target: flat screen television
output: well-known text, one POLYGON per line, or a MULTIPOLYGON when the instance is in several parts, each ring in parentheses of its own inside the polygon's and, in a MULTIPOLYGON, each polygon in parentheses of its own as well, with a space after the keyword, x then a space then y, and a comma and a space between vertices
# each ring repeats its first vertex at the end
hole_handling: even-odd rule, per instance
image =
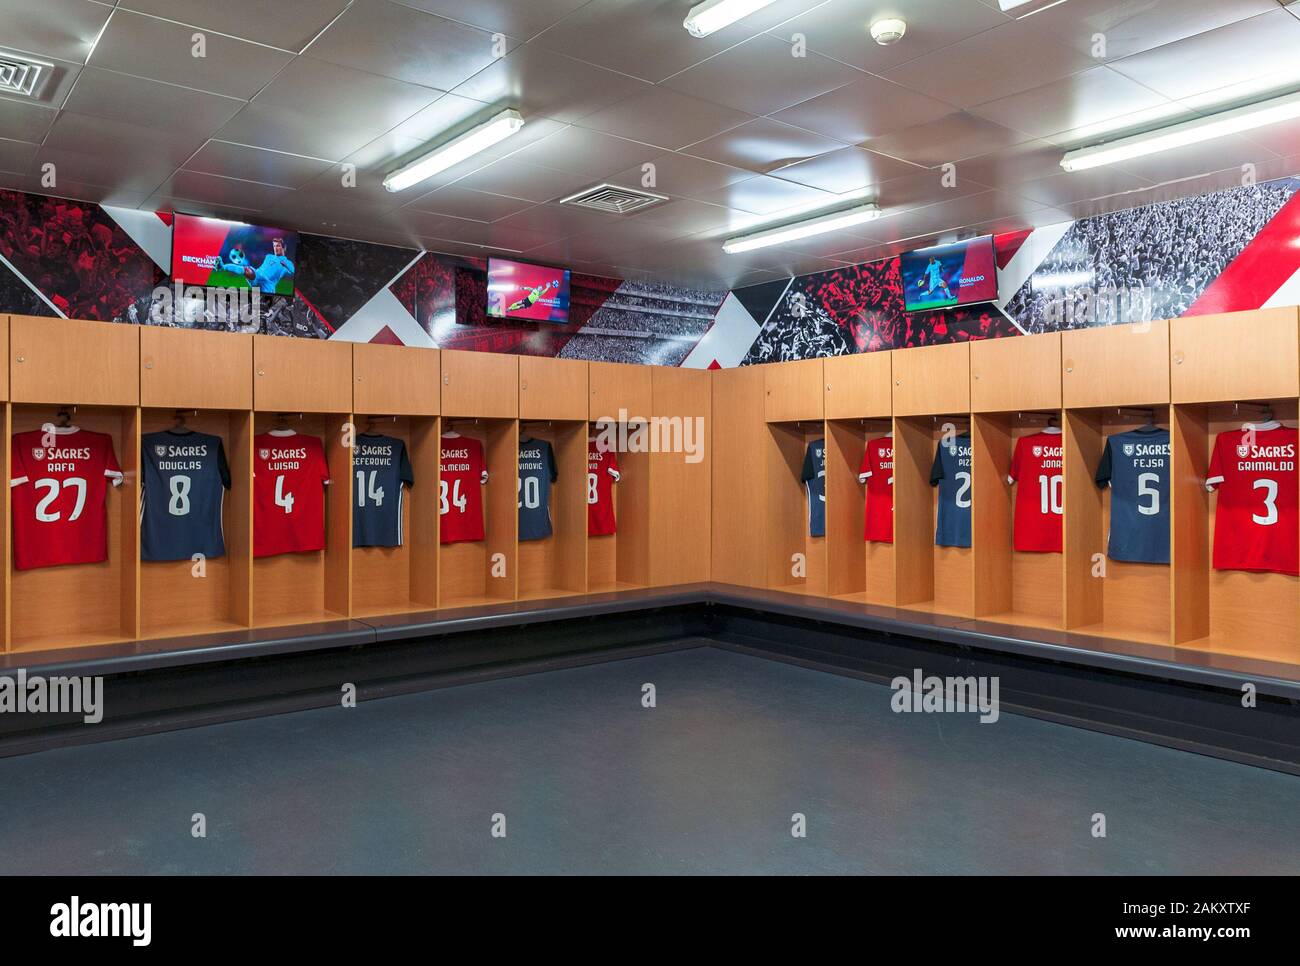
POLYGON ((916 312, 975 303, 995 301, 998 295, 993 235, 987 235, 972 239, 908 252, 900 255, 900 269, 907 311, 916 312))
POLYGON ((256 288, 266 295, 294 295, 298 234, 291 231, 178 213, 173 217, 172 278, 182 284, 226 288, 256 288))
POLYGON ((528 320, 560 324, 568 323, 570 296, 570 271, 497 258, 489 258, 487 285, 487 315, 494 318, 528 320))

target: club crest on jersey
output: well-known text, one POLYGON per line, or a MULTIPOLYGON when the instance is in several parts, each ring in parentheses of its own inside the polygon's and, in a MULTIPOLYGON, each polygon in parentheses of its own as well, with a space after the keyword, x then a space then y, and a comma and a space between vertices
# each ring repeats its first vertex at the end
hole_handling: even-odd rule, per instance
POLYGON ((1127 443, 1122 445, 1122 448, 1124 455, 1130 457, 1134 455, 1135 449, 1135 444, 1127 443))
POLYGON ((42 447, 33 447, 32 452, 33 458, 38 461, 44 458, 46 450, 42 447))
POLYGON ((1034 457, 1037 458, 1041 457, 1042 453, 1042 446, 1036 445, 1032 447, 1032 452, 1034 457))
POLYGON ((1250 449, 1249 445, 1243 444, 1239 444, 1236 448, 1237 457, 1244 458, 1250 454, 1250 449))
POLYGON ((270 453, 269 449, 264 448, 259 450, 259 458, 265 460, 269 459, 270 453))
POLYGON ((161 444, 155 446, 155 452, 157 456, 161 457, 165 455, 167 447, 161 444))

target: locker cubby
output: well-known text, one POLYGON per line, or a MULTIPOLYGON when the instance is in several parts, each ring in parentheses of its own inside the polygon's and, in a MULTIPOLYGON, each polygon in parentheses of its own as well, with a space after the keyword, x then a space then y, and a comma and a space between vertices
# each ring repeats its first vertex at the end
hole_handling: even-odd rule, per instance
MULTIPOLYGON (((125 479, 121 486, 109 486, 106 501, 109 559, 96 563, 58 566, 21 571, 11 568, 10 648, 14 651, 35 651, 110 643, 136 638, 139 632, 138 591, 139 409, 131 407, 68 406, 72 421, 80 429, 108 434, 125 479)), ((59 405, 17 404, 11 408, 10 434, 39 429, 55 421, 59 405)))
POLYGON ((1173 640, 1175 647, 1297 664, 1300 660, 1300 578, 1285 574, 1213 569, 1212 558, 1217 493, 1207 491, 1204 485, 1214 441, 1219 433, 1242 429, 1243 424, 1262 420, 1261 407, 1267 406, 1275 419, 1293 427, 1297 418, 1297 398, 1283 397, 1236 403, 1190 403, 1173 405, 1171 418, 1172 490, 1173 640))
MULTIPOLYGON (((253 625, 259 627, 306 623, 347 618, 350 610, 351 502, 352 475, 351 450, 345 443, 345 429, 352 421, 351 413, 293 413, 281 418, 280 414, 258 411, 253 418, 254 436, 276 429, 290 429, 301 435, 317 436, 323 443, 331 481, 325 488, 325 550, 253 558, 252 572, 253 625)), ((254 515, 253 528, 258 524, 254 515)))
POLYGON ((140 563, 140 636, 144 638, 216 632, 251 626, 252 481, 251 466, 252 415, 249 411, 141 409, 141 435, 176 429, 178 411, 184 420, 184 429, 221 437, 230 471, 232 488, 223 495, 222 526, 226 555, 197 562, 188 559, 176 561, 144 561, 140 563))
POLYGON ((942 444, 970 447, 970 442, 955 443, 953 438, 970 432, 970 416, 964 412, 945 415, 898 417, 895 421, 895 552, 897 559, 898 607, 968 617, 974 614, 974 561, 972 547, 939 546, 935 543, 939 494, 930 481, 937 448, 942 444))
POLYGON ((808 444, 824 437, 825 427, 823 421, 768 422, 768 505, 767 586, 773 589, 825 596, 828 585, 826 537, 811 536, 809 532, 809 510, 805 485, 800 478, 808 444))
POLYGON ((865 485, 859 481, 859 473, 868 441, 892 434, 893 426, 890 418, 826 420, 827 568, 827 594, 839 599, 890 606, 895 603, 895 561, 894 544, 864 540, 866 496, 865 485))
POLYGON ((1066 411, 1064 428, 1065 464, 1064 498, 1065 596, 1065 628, 1078 633, 1162 645, 1170 642, 1172 577, 1170 565, 1113 560, 1108 555, 1112 489, 1097 487, 1095 477, 1108 437, 1140 428, 1149 423, 1168 430, 1171 410, 1166 402, 1124 407, 1092 408, 1066 411))
MULTIPOLYGON (((588 589, 592 593, 631 590, 647 586, 649 581, 650 481, 650 453, 621 450, 616 453, 621 478, 611 487, 616 527, 616 533, 586 537, 588 589)), ((604 427, 594 422, 587 425, 588 438, 596 438, 604 427)), ((623 438, 625 432, 620 428, 619 437, 623 438)))
POLYGON ((438 573, 439 607, 446 608, 477 605, 516 599, 518 582, 517 527, 517 478, 518 422, 514 419, 459 417, 442 417, 441 433, 452 431, 482 442, 489 480, 483 489, 484 541, 440 544, 438 573))
MULTIPOLYGON (((358 618, 404 612, 436 609, 438 588, 439 420, 436 416, 387 416, 357 414, 356 431, 398 438, 405 444, 415 483, 402 494, 402 544, 395 547, 352 547, 352 602, 351 615, 358 618)), ((360 497, 357 470, 352 469, 352 513, 360 497)))
MULTIPOLYGON (((552 532, 549 537, 539 540, 518 540, 518 599, 537 599, 584 593, 587 588, 587 511, 586 506, 587 450, 586 421, 525 420, 520 422, 519 435, 521 447, 525 438, 544 440, 550 443, 556 463, 557 479, 551 486, 549 504, 552 532)), ((516 505, 523 495, 518 491, 516 505)), ((585 403, 585 387, 581 399, 585 403)))
POLYGON ((975 413, 971 423, 972 441, 972 557, 975 576, 974 617, 992 621, 1035 628, 1061 628, 1063 621, 1063 553, 1016 551, 1013 547, 1014 487, 1033 483, 1024 479, 1013 486, 1007 479, 1016 442, 1020 437, 1040 432, 1050 425, 1049 416, 1055 416, 1059 426, 1060 412, 1019 412, 975 413))

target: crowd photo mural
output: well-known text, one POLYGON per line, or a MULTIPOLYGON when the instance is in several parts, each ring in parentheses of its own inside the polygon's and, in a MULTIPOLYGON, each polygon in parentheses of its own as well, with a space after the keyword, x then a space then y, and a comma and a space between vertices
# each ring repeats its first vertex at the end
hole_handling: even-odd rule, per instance
POLYGON ((252 308, 247 300, 215 301, 177 275, 173 245, 180 216, 0 190, 0 312, 312 338, 425 346, 632 363, 716 368, 1001 337, 1080 327, 1300 304, 1300 179, 1289 178, 994 236, 998 298, 982 304, 908 312, 899 257, 729 291, 693 289, 655 282, 563 273, 568 282, 566 322, 489 316, 486 260, 295 232, 223 233, 212 255, 185 256, 205 274, 265 288, 252 308))

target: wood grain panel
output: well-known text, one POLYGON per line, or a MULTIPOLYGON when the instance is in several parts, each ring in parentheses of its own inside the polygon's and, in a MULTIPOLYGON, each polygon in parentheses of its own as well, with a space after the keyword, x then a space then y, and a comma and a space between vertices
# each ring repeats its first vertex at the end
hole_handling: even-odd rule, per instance
POLYGON ((714 430, 712 446, 712 574, 716 581, 752 587, 766 587, 766 534, 767 530, 766 483, 768 434, 764 419, 764 378, 761 366, 748 366, 712 372, 712 403, 714 430))
POLYGON ((826 525, 827 593, 833 596, 851 596, 864 600, 867 588, 867 556, 863 538, 865 510, 864 487, 858 481, 858 473, 866 446, 867 433, 865 421, 856 419, 826 421, 826 525))
POLYGON ((830 357, 824 359, 825 413, 827 419, 844 419, 866 417, 886 417, 892 414, 892 354, 889 350, 830 357))
POLYGON ((439 413, 441 391, 441 361, 439 349, 364 343, 354 343, 353 348, 353 407, 359 415, 396 415, 433 416, 439 413))
POLYGON ((1287 307, 1218 315, 1190 316, 1172 320, 1170 329, 1171 379, 1172 400, 1177 403, 1211 402, 1253 399, 1294 398, 1300 395, 1300 324, 1297 307, 1287 307))
POLYGON ((1169 357, 1169 322, 1162 320, 1151 322, 1067 331, 1061 334, 1062 376, 1062 400, 1065 407, 1122 407, 1168 403, 1170 398, 1169 357))
POLYGON ((957 412, 969 412, 971 407, 970 382, 970 343, 950 344, 895 350, 891 353, 893 378, 893 414, 902 416, 957 412))
POLYGON ((1098 571, 1094 555, 1106 553, 1103 520, 1103 494, 1094 481, 1095 469, 1100 461, 1104 442, 1100 414, 1071 412, 1066 414, 1063 430, 1064 461, 1063 480, 1063 502, 1064 508, 1063 533, 1065 576, 1065 628, 1073 628, 1098 623, 1103 619, 1103 578, 1098 571))
POLYGON ((249 410, 253 408, 253 335, 148 326, 140 326, 140 404, 145 407, 184 409, 231 410, 249 410))
POLYGON ((1059 409, 1061 405, 1061 333, 1048 333, 1040 335, 983 340, 970 344, 971 410, 978 412, 995 412, 1028 409, 1059 409))
POLYGON ((710 371, 657 366, 652 369, 653 414, 660 422, 658 451, 651 454, 651 517, 650 550, 651 583, 657 586, 708 580, 710 571, 711 477, 709 454, 713 439, 709 427, 711 408, 710 371))
POLYGON ((645 419, 653 412, 651 367, 605 362, 590 362, 588 375, 590 395, 588 417, 593 422, 606 419, 616 422, 628 419, 645 419))
POLYGON ((900 418, 894 420, 894 544, 897 579, 897 601, 899 606, 932 601, 935 596, 934 548, 935 526, 935 495, 929 481, 935 450, 932 421, 924 417, 900 418))
POLYGON ((1210 446, 1207 412, 1203 405, 1176 405, 1172 408, 1170 489, 1171 503, 1171 557, 1173 572, 1173 590, 1171 604, 1173 639, 1175 645, 1207 637, 1210 629, 1209 605, 1210 533, 1209 495, 1203 483, 1208 473, 1210 446))
POLYGON ((261 412, 339 413, 352 411, 352 343, 258 335, 253 337, 254 377, 254 406, 261 412))
POLYGON ((439 542, 439 515, 440 419, 433 417, 417 417, 410 420, 409 454, 415 482, 410 491, 411 525, 407 532, 410 536, 410 573, 409 594, 412 605, 419 607, 436 607, 438 602, 439 542))
POLYGON ((974 614, 977 618, 1009 611, 1012 604, 1012 490, 1006 479, 1012 456, 1012 434, 1008 418, 999 416, 976 415, 972 419, 972 547, 975 577, 974 614))
POLYGON ((140 326, 12 315, 10 320, 10 395, 14 402, 114 406, 135 406, 139 404, 140 381, 139 376, 140 326))
POLYGON ((589 399, 588 362, 579 360, 559 359, 520 355, 518 362, 519 368, 519 416, 524 419, 549 419, 586 421, 588 417, 589 399))
POLYGON ((442 371, 441 410, 443 415, 460 417, 471 416, 512 419, 519 416, 519 357, 498 353, 443 350, 441 354, 442 371))
POLYGON ((817 358, 806 360, 767 364, 759 367, 764 374, 765 392, 765 414, 767 422, 809 420, 822 420, 824 413, 824 398, 823 359, 817 358))

